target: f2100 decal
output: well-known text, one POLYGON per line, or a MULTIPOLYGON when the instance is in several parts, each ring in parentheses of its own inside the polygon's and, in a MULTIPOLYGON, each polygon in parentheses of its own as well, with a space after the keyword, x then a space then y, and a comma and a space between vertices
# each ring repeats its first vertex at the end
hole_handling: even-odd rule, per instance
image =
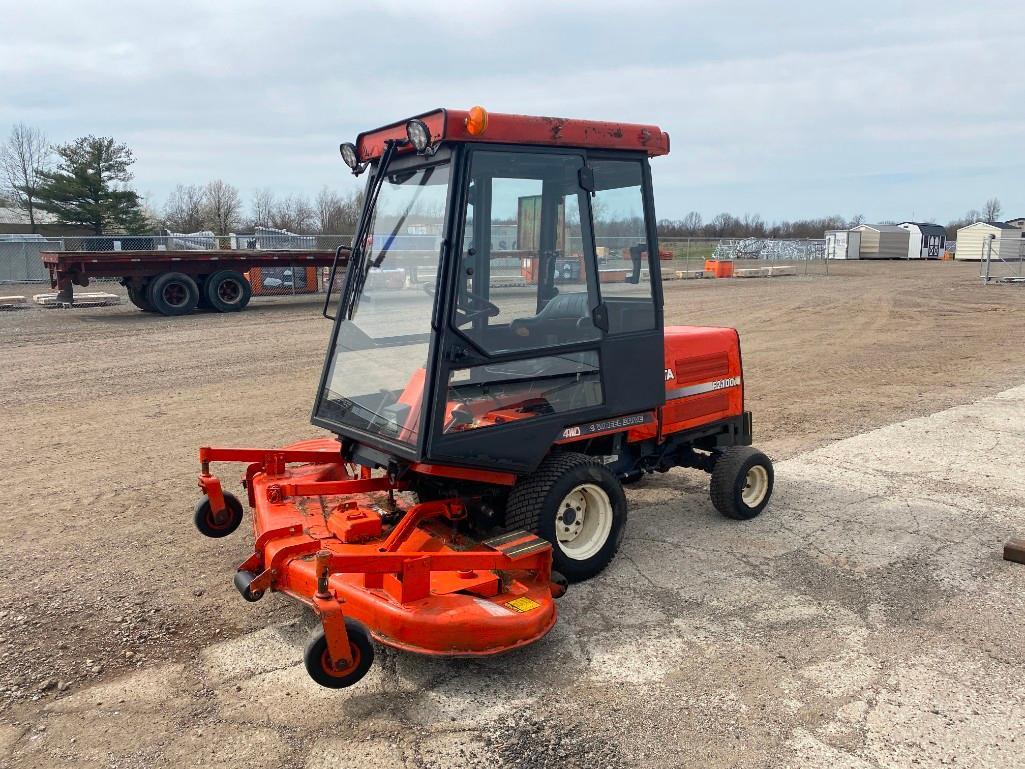
MULTIPOLYGON (((666 394, 666 399, 671 400, 729 388, 733 387, 740 386, 742 379, 738 376, 734 376, 709 382, 668 390, 666 394)), ((667 368, 667 381, 675 377, 670 377, 671 370, 667 368)))
POLYGON ((562 431, 561 438, 568 439, 591 436, 596 434, 617 431, 655 421, 652 412, 631 415, 603 420, 567 428, 562 431))

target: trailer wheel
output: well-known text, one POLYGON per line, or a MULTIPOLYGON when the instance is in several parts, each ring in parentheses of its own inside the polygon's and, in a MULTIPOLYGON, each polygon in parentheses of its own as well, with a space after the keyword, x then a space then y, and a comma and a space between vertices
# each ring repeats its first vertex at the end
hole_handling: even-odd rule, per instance
POLYGON ((198 304, 199 294, 198 288, 192 278, 182 273, 171 272, 162 274, 150 281, 147 293, 148 301, 156 311, 166 316, 177 316, 189 314, 195 310, 198 304))
POLYGON ((363 625, 351 617, 345 617, 344 622, 350 645, 351 664, 341 669, 336 669, 332 663, 328 650, 323 628, 318 626, 312 633, 304 652, 304 664, 309 675, 316 683, 328 688, 343 688, 355 684, 365 676, 374 660, 374 647, 369 633, 363 625))
POLYGON ((213 309, 222 312, 232 312, 241 310, 248 304, 252 289, 248 280, 238 272, 231 270, 223 270, 209 276, 205 282, 203 293, 206 304, 213 309))
POLYGON ((139 309, 145 312, 155 312, 155 310, 148 300, 146 288, 138 288, 129 284, 127 287, 128 296, 131 303, 139 309))
POLYGON ((614 474, 598 461, 584 454, 567 452, 549 455, 536 470, 512 488, 506 510, 505 528, 509 530, 525 529, 536 533, 553 544, 553 567, 571 582, 586 580, 602 571, 611 561, 618 550, 627 520, 627 503, 621 484, 614 474))
POLYGON ((214 515, 209 497, 203 494, 196 506, 194 516, 194 523, 196 527, 203 535, 213 538, 218 538, 227 536, 234 532, 240 525, 243 517, 243 507, 239 499, 230 493, 223 492, 226 510, 219 515, 214 515))
POLYGON ((771 460, 762 452, 750 446, 734 446, 724 451, 715 464, 711 474, 710 495, 713 504, 722 515, 737 520, 746 520, 756 517, 768 504, 773 488, 774 474, 771 460))

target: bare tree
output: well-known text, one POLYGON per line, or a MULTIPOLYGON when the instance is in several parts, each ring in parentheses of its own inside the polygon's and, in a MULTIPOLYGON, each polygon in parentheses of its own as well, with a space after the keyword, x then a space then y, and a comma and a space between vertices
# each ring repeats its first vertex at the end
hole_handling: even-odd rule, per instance
POLYGON ((864 215, 860 214, 855 214, 848 220, 847 224, 847 228, 853 228, 858 226, 864 223, 865 219, 864 215))
POLYGON ((274 208, 271 217, 271 226, 291 232, 306 234, 314 229, 316 218, 316 212, 306 196, 299 194, 293 194, 281 200, 274 208))
POLYGON ((686 214, 682 222, 682 228, 690 234, 697 234, 700 230, 703 224, 702 216, 697 211, 692 211, 686 214))
POLYGON ((255 191, 253 195, 251 207, 251 218, 253 226, 270 226, 276 210, 277 204, 273 191, 269 188, 262 188, 255 191))
POLYGON ((226 234, 234 230, 240 221, 242 202, 238 189, 222 180, 218 179, 208 183, 204 190, 204 209, 206 222, 210 229, 219 234, 226 234))
POLYGON ((183 185, 179 184, 170 194, 165 204, 163 220, 164 226, 173 231, 183 233, 196 232, 208 228, 205 193, 204 189, 197 185, 183 185))
POLYGON ((40 188, 44 180, 42 175, 50 166, 51 150, 45 135, 41 130, 19 123, 12 127, 8 140, 0 149, 0 192, 27 212, 32 232, 37 232, 37 200, 40 188))
POLYGON ((984 221, 989 222, 997 222, 1002 212, 1002 206, 998 198, 992 197, 986 201, 983 211, 984 221))

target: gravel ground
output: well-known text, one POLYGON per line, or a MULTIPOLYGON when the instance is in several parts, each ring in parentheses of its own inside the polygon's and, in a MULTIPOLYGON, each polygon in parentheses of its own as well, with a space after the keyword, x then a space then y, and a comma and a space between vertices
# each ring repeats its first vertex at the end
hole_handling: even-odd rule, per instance
MULTIPOLYGON (((911 760, 1000 766, 1017 757, 998 708, 1022 709, 998 695, 1014 686, 1019 652, 1000 633, 1015 633, 1012 583, 991 563, 1000 524, 1020 523, 1021 499, 990 481, 1002 429, 1021 430, 1021 414, 1012 410, 1005 425, 968 420, 992 444, 945 470, 964 424, 941 424, 925 443, 903 444, 908 456, 952 475, 920 487, 907 479, 857 478, 841 438, 980 398, 1023 381, 1020 353, 1025 294, 1014 287, 978 286, 973 264, 838 264, 830 277, 666 283, 668 322, 738 326, 743 336, 748 404, 755 413, 757 444, 784 459, 788 481, 762 523, 724 530, 709 510, 702 476, 678 470, 629 492, 633 510, 627 548, 608 575, 572 592, 557 630, 538 647, 495 660, 462 666, 387 653, 378 681, 338 701, 310 688, 294 661, 304 621, 296 607, 277 597, 252 605, 241 603, 228 578, 249 545, 244 536, 205 541, 190 529, 197 445, 273 445, 317 435, 307 419, 329 329, 313 297, 265 300, 240 315, 163 319, 123 307, 70 311, 31 309, 0 314, 0 392, 5 418, 0 466, 9 488, 0 526, 0 544, 11 565, 0 582, 0 761, 19 766, 88 765, 350 765, 364 748, 381 765, 629 766, 716 765, 906 765, 911 760), (255 670, 211 674, 235 644, 251 644, 255 670), (810 473, 817 448, 839 451, 826 482, 810 473), (900 754, 887 730, 925 729, 900 754), (837 518, 836 496, 848 483, 856 491, 837 518), (929 695, 939 711, 906 711, 929 695), (979 485, 954 490, 964 475, 979 485), (862 485, 881 487, 863 498, 862 485)), ((884 444, 871 449, 869 459, 893 451, 884 444)))

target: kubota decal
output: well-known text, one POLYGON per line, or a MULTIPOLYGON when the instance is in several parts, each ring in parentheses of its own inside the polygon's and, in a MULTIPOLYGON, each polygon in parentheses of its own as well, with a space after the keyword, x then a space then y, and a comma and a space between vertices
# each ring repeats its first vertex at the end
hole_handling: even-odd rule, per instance
POLYGON ((741 384, 741 377, 735 376, 700 384, 687 386, 667 391, 666 396, 666 400, 671 400, 720 390, 738 386, 741 384))

